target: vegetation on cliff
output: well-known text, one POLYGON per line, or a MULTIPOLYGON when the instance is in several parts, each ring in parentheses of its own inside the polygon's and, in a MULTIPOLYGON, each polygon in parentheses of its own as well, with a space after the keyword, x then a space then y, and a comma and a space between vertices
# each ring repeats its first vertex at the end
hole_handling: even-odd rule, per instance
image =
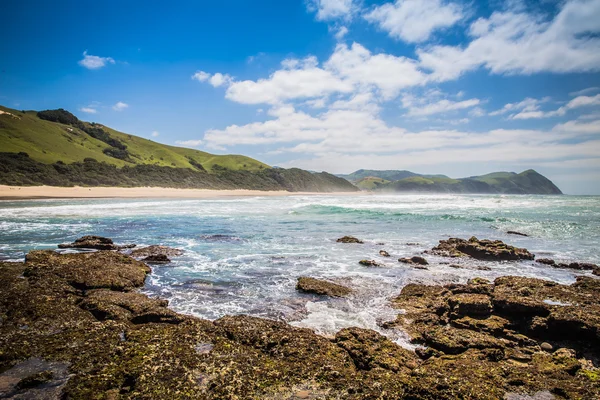
POLYGON ((508 194, 562 194, 559 188, 553 184, 550 180, 533 170, 528 170, 520 173, 506 172, 500 172, 479 176, 457 179, 453 179, 443 175, 421 175, 406 171, 385 171, 359 170, 352 174, 339 176, 351 181, 362 190, 373 190, 387 192, 417 192, 440 193, 474 193, 491 194, 495 193, 508 194))

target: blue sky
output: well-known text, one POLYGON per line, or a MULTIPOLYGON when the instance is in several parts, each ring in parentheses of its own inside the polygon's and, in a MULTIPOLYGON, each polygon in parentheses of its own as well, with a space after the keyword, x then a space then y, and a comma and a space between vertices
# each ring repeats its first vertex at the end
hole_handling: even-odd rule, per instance
POLYGON ((126 2, 63 2, 13 1, 3 2, 0 49, 0 104, 19 109, 67 108, 83 120, 93 121, 163 143, 191 147, 210 152, 246 154, 272 165, 345 173, 360 169, 402 169, 460 177, 502 170, 517 172, 534 167, 571 194, 600 194, 600 0, 474 1, 426 0, 363 1, 357 0, 222 1, 126 2))

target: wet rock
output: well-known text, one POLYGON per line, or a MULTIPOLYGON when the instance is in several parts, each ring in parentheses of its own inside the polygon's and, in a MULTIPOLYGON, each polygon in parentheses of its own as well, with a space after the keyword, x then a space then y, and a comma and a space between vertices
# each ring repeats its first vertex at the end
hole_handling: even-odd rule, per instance
POLYGON ((142 294, 104 290, 89 291, 79 305, 83 309, 91 312, 99 321, 112 320, 126 320, 136 323, 161 322, 162 323, 179 323, 183 321, 183 317, 179 315, 167 308, 168 301, 160 299, 152 299, 142 294))
POLYGON ((535 256, 525 249, 508 245, 499 240, 492 241, 490 240, 480 240, 475 237, 471 237, 468 241, 460 238, 451 238, 447 240, 440 240, 439 245, 433 248, 432 252, 439 255, 451 257, 464 257, 469 256, 476 259, 494 261, 527 260, 533 260, 535 256))
POLYGON ((539 263, 547 265, 554 266, 556 265, 556 262, 552 259, 544 258, 540 258, 542 259, 537 259, 536 262, 539 263))
POLYGON ((379 263, 374 260, 368 260, 364 259, 366 260, 361 260, 360 259, 359 264, 367 267, 379 267, 383 265, 379 263))
POLYGON ((140 261, 147 263, 148 264, 166 264, 171 262, 171 261, 166 255, 162 254, 157 254, 159 255, 151 255, 144 258, 140 261))
POLYGON ((423 269, 428 269, 423 267, 425 265, 429 265, 429 264, 425 258, 417 256, 413 256, 415 257, 407 258, 399 258, 398 261, 399 262, 412 265, 416 268, 423 269))
POLYGON ((379 253, 381 256, 386 257, 390 257, 390 255, 387 251, 383 250, 380 250, 379 253))
POLYGON ((0 375, 0 398, 29 399, 38 399, 59 400, 63 398, 63 388, 69 379, 68 370, 69 363, 49 362, 39 358, 31 358, 17 364, 1 374, 0 375))
POLYGON ((399 346, 373 330, 357 328, 346 328, 338 332, 335 337, 335 343, 342 348, 349 354, 357 368, 361 370, 370 370, 375 368, 379 368, 396 372, 402 371, 408 373, 417 366, 415 354, 399 346))
POLYGON ((73 243, 67 244, 59 244, 58 247, 63 249, 68 248, 94 249, 101 250, 117 250, 125 247, 121 246, 118 246, 113 243, 112 239, 104 237, 92 235, 87 235, 77 239, 73 243))
POLYGON ((556 264, 556 267, 577 270, 587 270, 594 271, 599 269, 600 268, 596 265, 591 263, 571 262, 573 263, 565 264, 567 263, 562 263, 556 264))
POLYGON ((516 231, 507 231, 507 234, 509 234, 521 236, 528 237, 529 235, 516 231))
POLYGON ((344 286, 323 280, 309 277, 299 277, 296 287, 297 290, 307 293, 312 293, 320 295, 325 295, 333 297, 345 297, 351 293, 351 289, 344 286))
POLYGON ((152 245, 150 246, 141 248, 133 250, 130 255, 133 257, 140 258, 144 257, 157 256, 175 257, 180 256, 184 254, 183 250, 160 245, 152 245))
POLYGON ((364 242, 352 236, 345 236, 341 238, 336 239, 338 243, 352 243, 363 244, 364 242))
POLYGON ((41 279, 51 276, 62 279, 75 288, 85 290, 103 288, 114 290, 129 290, 142 286, 147 274, 151 271, 148 266, 130 257, 110 251, 100 251, 92 253, 60 254, 50 250, 31 251, 26 257, 24 276, 41 279))

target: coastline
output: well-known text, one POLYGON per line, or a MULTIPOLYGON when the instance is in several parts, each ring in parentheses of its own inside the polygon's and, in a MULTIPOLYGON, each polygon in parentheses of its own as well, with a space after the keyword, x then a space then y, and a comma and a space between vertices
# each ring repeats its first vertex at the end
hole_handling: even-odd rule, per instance
POLYGON ((82 187, 78 186, 70 187, 42 186, 14 186, 0 185, 0 200, 22 200, 45 199, 82 199, 105 198, 175 198, 204 199, 226 197, 238 197, 255 196, 273 197, 307 195, 334 195, 338 196, 365 195, 365 192, 299 192, 277 191, 267 191, 240 189, 230 190, 195 189, 188 189, 153 187, 82 187))

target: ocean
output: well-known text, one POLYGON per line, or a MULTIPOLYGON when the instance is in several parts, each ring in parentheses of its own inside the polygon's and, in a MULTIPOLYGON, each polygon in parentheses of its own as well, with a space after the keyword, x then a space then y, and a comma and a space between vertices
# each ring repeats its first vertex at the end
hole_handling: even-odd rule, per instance
POLYGON ((285 321, 296 326, 310 328, 323 335, 332 335, 342 328, 354 326, 374 329, 410 349, 407 338, 402 332, 383 329, 381 323, 394 319, 399 311, 390 307, 389 300, 398 295, 405 285, 412 282, 430 284, 463 283, 474 277, 493 278, 506 275, 528 276, 569 284, 582 272, 555 268, 530 261, 510 262, 490 262, 449 259, 422 253, 448 237, 499 239, 516 246, 527 248, 539 258, 552 258, 559 261, 600 263, 600 196, 430 195, 398 195, 249 197, 190 200, 117 199, 0 201, 0 260, 22 261, 28 251, 36 249, 56 249, 56 245, 89 234, 111 237, 116 243, 134 243, 139 246, 162 244, 186 250, 184 256, 174 258, 171 264, 154 267, 143 291, 149 295, 168 299, 171 307, 177 311, 213 320, 229 314, 245 314, 285 321), (326 278, 354 289, 350 298, 332 299, 296 292, 295 287, 298 276, 326 278), (427 270, 415 269, 396 260, 421 254, 430 262, 427 270), (363 240, 364 244, 338 244, 335 239, 349 234, 363 240), (370 268, 357 264, 361 259, 371 259, 384 263, 382 267, 370 268), (506 234, 510 230, 526 233, 528 237, 506 234), (393 256, 385 259, 378 254, 384 249, 393 256), (460 264, 459 270, 449 264, 460 264))

